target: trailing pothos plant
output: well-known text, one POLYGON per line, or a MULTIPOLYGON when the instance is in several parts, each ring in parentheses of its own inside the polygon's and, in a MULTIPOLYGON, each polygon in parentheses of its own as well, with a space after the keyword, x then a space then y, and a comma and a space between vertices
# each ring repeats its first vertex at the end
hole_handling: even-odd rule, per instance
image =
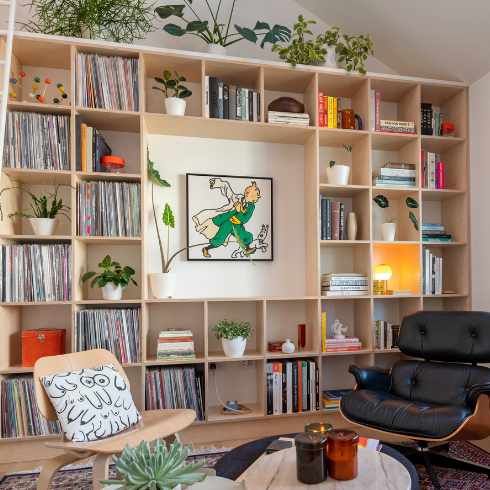
MULTIPOLYGON (((378 195, 372 199, 382 210, 388 223, 392 223, 397 217, 390 217, 386 214, 385 209, 389 207, 389 201, 384 195, 378 195)), ((418 202, 414 199, 410 197, 406 197, 406 204, 409 208, 414 209, 419 208, 418 202)), ((412 211, 409 211, 409 217, 417 231, 419 230, 419 226, 418 221, 412 211)))
MULTIPOLYGON (((55 219, 58 214, 66 216, 70 220, 69 214, 65 214, 70 211, 70 207, 62 202, 62 198, 58 199, 58 191, 61 186, 73 187, 69 184, 64 183, 58 184, 54 181, 53 191, 48 190, 46 184, 44 184, 44 190, 38 198, 31 190, 28 185, 21 180, 12 178, 10 175, 6 174, 10 181, 16 185, 4 188, 0 193, 0 197, 7 190, 19 189, 29 195, 32 201, 29 207, 19 211, 9 214, 8 217, 40 218, 55 219)), ((3 211, 0 202, 0 219, 3 220, 3 211)))
POLYGON ((185 82, 186 78, 178 75, 177 71, 174 71, 175 76, 174 78, 169 70, 165 70, 163 73, 163 79, 159 77, 155 77, 154 80, 158 83, 162 84, 164 87, 163 89, 157 86, 153 86, 152 88, 161 91, 165 96, 167 98, 173 97, 183 99, 191 96, 193 93, 180 83, 185 82), (173 94, 169 95, 169 90, 173 90, 173 94))
POLYGON ((132 277, 135 273, 134 269, 128 266, 122 267, 118 262, 112 261, 111 257, 108 254, 99 265, 98 263, 98 267, 102 267, 103 271, 99 273, 92 271, 85 273, 82 277, 82 284, 94 278, 90 286, 93 288, 96 284, 100 288, 104 287, 107 283, 111 283, 124 289, 131 282, 137 286, 137 284, 132 277))
POLYGON ((184 27, 174 24, 166 24, 162 29, 170 35, 181 37, 187 34, 197 36, 208 44, 216 44, 226 47, 243 40, 249 41, 255 44, 261 36, 262 38, 261 45, 262 49, 267 42, 273 44, 279 41, 288 41, 292 33, 287 27, 275 24, 271 29, 269 23, 258 21, 253 29, 241 27, 236 24, 234 26, 237 32, 230 32, 231 23, 236 1, 237 0, 233 0, 227 22, 222 22, 219 17, 222 1, 220 0, 214 12, 207 0, 206 4, 211 17, 211 21, 201 19, 192 6, 194 0, 184 0, 185 5, 167 5, 158 7, 154 10, 163 20, 172 17, 176 17, 186 24, 184 27), (188 7, 194 17, 193 21, 184 18, 184 11, 188 7))
MULTIPOLYGON (((351 154, 353 147, 345 144, 343 144, 343 146, 348 153, 349 154, 351 154)), ((331 169, 336 163, 336 162, 332 160, 329 165, 331 169)), ((339 165, 342 165, 343 159, 345 152, 342 152, 342 156, 341 161, 339 165)))
POLYGON ((294 34, 290 37, 291 43, 284 47, 277 43, 274 44, 271 49, 272 52, 278 52, 279 58, 290 64, 293 68, 298 64, 308 65, 314 61, 325 61, 325 57, 327 50, 324 46, 324 42, 320 41, 306 40, 304 35, 314 35, 307 27, 311 24, 317 24, 312 20, 305 20, 303 16, 299 14, 298 22, 293 25, 294 34))
POLYGON ((225 319, 218 322, 212 330, 215 334, 216 338, 219 340, 223 338, 231 340, 241 337, 245 339, 249 340, 253 332, 253 326, 248 322, 240 322, 240 323, 235 320, 229 321, 225 319))

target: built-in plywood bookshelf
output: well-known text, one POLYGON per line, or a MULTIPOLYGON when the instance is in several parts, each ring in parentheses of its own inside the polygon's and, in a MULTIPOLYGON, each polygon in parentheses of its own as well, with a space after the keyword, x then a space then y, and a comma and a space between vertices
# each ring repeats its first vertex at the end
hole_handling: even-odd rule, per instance
MULTIPOLYGON (((397 349, 382 351, 374 350, 372 322, 375 317, 397 324, 407 312, 425 309, 467 310, 471 308, 467 99, 467 89, 463 84, 380 75, 361 76, 317 67, 291 67, 279 62, 261 62, 159 49, 36 35, 16 34, 13 41, 12 77, 22 69, 30 76, 47 76, 53 68, 63 75, 69 88, 69 100, 74 101, 74 55, 78 52, 139 58, 140 64, 140 112, 116 111, 68 106, 51 106, 17 100, 8 102, 8 110, 72 115, 72 170, 64 171, 2 169, 1 188, 7 187, 6 173, 34 185, 56 181, 72 184, 89 180, 141 182, 142 237, 80 237, 76 235, 76 189, 65 189, 71 204, 71 222, 65 221, 54 237, 35 237, 26 220, 4 219, 0 224, 0 243, 72 243, 73 300, 59 303, 0 303, 0 378, 33 370, 21 368, 21 335, 24 330, 43 327, 67 328, 67 352, 74 352, 74 311, 86 308, 140 307, 142 311, 141 340, 141 362, 123 366, 129 377, 136 406, 143 411, 145 404, 145 369, 150 366, 193 363, 201 366, 205 374, 205 421, 195 424, 266 419, 265 369, 267 360, 288 356, 267 352, 267 341, 289 338, 297 340, 297 323, 307 323, 307 350, 290 356, 312 358, 320 368, 320 390, 350 387, 355 383, 346 370, 351 363, 388 367, 401 355, 397 349), (150 271, 150 198, 146 168, 146 146, 150 135, 161 135, 303 146, 304 202, 304 294, 280 296, 213 297, 213 290, 203 291, 202 298, 152 299, 147 277, 150 271), (207 74, 256 91, 261 95, 261 115, 265 115, 268 102, 288 93, 304 103, 310 118, 310 127, 255 123, 204 118, 204 78, 207 74), (73 163, 75 152, 73 121, 77 113, 111 140, 112 149, 130 156, 125 174, 75 172, 73 163), (366 272, 371 286, 375 265, 389 263, 394 272, 389 289, 412 289, 411 296, 352 296, 328 298, 321 295, 320 275, 331 272, 366 272), (116 253, 134 258, 138 287, 127 288, 121 302, 103 301, 100 292, 80 283, 80 275, 96 266, 96 260, 109 247, 116 253), (347 211, 356 212, 358 226, 357 240, 329 241, 319 239, 319 195, 344 202, 347 211), (166 116, 162 102, 151 89, 152 79, 169 66, 185 74, 194 94, 188 101, 187 116, 166 116), (236 316, 253 324, 255 331, 242 360, 227 358, 211 331, 218 318, 236 316), (196 360, 159 363, 156 359, 156 342, 161 329, 185 325, 193 330, 197 356, 196 360), (318 123, 317 92, 341 98, 343 108, 351 108, 363 118, 363 131, 321 128, 318 123), (321 353, 321 312, 326 312, 328 329, 337 317, 363 342, 363 351, 331 354, 321 353), (414 163, 418 171, 414 189, 378 189, 371 186, 371 174, 387 161, 414 163), (381 91, 381 116, 415 122, 416 135, 375 133, 370 130, 370 90, 381 91), (458 127, 455 138, 420 136, 420 108, 422 101, 434 104, 458 127), (446 163, 446 189, 439 190, 420 189, 420 149, 439 153, 446 163), (422 295, 422 249, 424 245, 443 260, 443 290, 456 290, 456 294, 422 295), (454 237, 451 243, 425 243, 410 222, 404 201, 410 195, 421 205, 415 212, 420 222, 441 222, 454 237), (352 169, 348 186, 328 185, 325 170, 329 160, 339 160, 343 143, 353 146, 353 154, 344 160, 352 169), (381 213, 371 198, 382 193, 390 199, 390 209, 398 218, 396 242, 383 242, 380 233, 381 213), (221 415, 209 364, 218 362, 225 367, 216 372, 222 399, 237 399, 252 409, 248 416, 221 415)), ((17 191, 3 196, 4 213, 17 206, 21 197, 17 191)), ((308 417, 308 413, 278 415, 282 417, 308 417)), ((320 408, 322 420, 328 421, 330 414, 320 408)), ((276 240, 275 247, 286 246, 276 240)))

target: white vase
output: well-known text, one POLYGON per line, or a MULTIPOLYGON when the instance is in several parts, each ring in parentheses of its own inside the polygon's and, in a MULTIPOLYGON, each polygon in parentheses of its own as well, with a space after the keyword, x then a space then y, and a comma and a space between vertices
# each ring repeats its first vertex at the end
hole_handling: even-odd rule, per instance
POLYGON ((222 338, 222 344, 224 352, 227 357, 242 357, 245 351, 246 345, 246 341, 243 337, 239 337, 231 340, 222 338))
POLYGON ((59 223, 59 219, 41 218, 30 218, 30 222, 33 228, 35 235, 42 236, 50 236, 54 234, 59 223))
POLYGON ((108 283, 103 287, 101 288, 104 301, 105 300, 109 300, 113 301, 117 300, 121 300, 123 291, 121 286, 117 284, 117 286, 112 283, 108 283))
POLYGON ((282 344, 282 352, 286 354, 289 354, 294 353, 295 349, 295 346, 288 338, 285 343, 282 344))
POLYGON ((341 68, 341 65, 338 61, 339 54, 335 53, 335 46, 327 46, 327 53, 325 56, 325 62, 320 61, 316 60, 312 62, 312 65, 315 66, 331 68, 341 68))
POLYGON ((216 55, 226 55, 226 47, 222 46, 218 44, 205 44, 207 45, 202 48, 202 52, 205 53, 216 55))
POLYGON ((172 297, 174 293, 177 278, 177 274, 173 273, 150 273, 149 275, 151 290, 153 297, 160 299, 172 297))
POLYGON ((327 176, 328 184, 339 185, 347 185, 349 177, 350 171, 350 167, 346 165, 341 165, 335 164, 333 167, 327 166, 326 170, 327 176))
POLYGON ((184 116, 186 107, 186 100, 175 97, 165 98, 165 105, 166 113, 169 115, 184 116))
POLYGON ((385 241, 394 241, 395 237, 396 227, 396 223, 384 223, 382 224, 381 225, 381 229, 384 242, 385 241))

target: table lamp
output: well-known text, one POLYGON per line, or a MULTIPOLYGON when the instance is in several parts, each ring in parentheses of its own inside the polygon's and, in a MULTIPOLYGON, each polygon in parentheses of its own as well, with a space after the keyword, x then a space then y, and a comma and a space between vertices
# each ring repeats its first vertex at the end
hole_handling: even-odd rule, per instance
POLYGON ((374 277, 376 281, 385 281, 386 284, 381 283, 381 287, 376 290, 377 294, 384 294, 387 289, 387 280, 391 279, 392 273, 392 269, 388 265, 384 264, 379 264, 381 265, 376 266, 374 270, 374 277))

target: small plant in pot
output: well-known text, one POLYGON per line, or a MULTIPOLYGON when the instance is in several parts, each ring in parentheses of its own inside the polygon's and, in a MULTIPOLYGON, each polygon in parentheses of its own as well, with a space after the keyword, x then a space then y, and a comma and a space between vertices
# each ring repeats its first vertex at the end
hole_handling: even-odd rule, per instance
MULTIPOLYGON (((49 191, 44 183, 44 191, 39 198, 32 192, 28 185, 18 179, 14 179, 6 174, 9 179, 14 185, 5 188, 0 192, 0 196, 7 190, 19 189, 27 193, 30 197, 32 201, 29 207, 17 212, 11 213, 7 216, 10 218, 21 217, 29 219, 34 231, 35 235, 42 236, 50 236, 54 234, 60 221, 55 216, 62 215, 70 219, 68 214, 70 207, 64 204, 62 199, 58 199, 58 194, 59 188, 63 186, 72 187, 70 184, 57 184, 54 181, 54 187, 53 191, 49 191), (50 205, 49 200, 52 200, 50 205)), ((0 217, 3 221, 3 212, 0 204, 0 217)))
MULTIPOLYGON (((329 165, 326 170, 328 182, 328 184, 337 185, 347 185, 349 177, 350 171, 350 167, 346 165, 342 165, 343 159, 345 152, 342 152, 342 156, 340 164, 337 165, 335 161, 330 161, 329 165)), ((343 148, 347 151, 348 155, 352 153, 352 147, 345 144, 343 144, 343 148)))
POLYGON ((186 78, 178 75, 178 73, 174 70, 174 78, 169 70, 165 70, 163 73, 163 78, 155 77, 154 80, 158 83, 162 84, 164 88, 154 86, 151 88, 161 91, 165 97, 165 108, 167 114, 172 115, 185 116, 186 101, 184 99, 191 96, 193 93, 180 83, 186 81, 186 78))
POLYGON ((122 290, 127 287, 130 282, 137 286, 137 283, 131 278, 135 273, 134 269, 128 266, 122 267, 118 262, 112 261, 111 257, 108 254, 98 266, 104 270, 99 273, 92 271, 85 273, 82 278, 82 284, 93 278, 90 286, 92 289, 96 285, 102 290, 103 298, 106 300, 120 300, 122 297, 122 290))
MULTIPOLYGON (((386 214, 385 209, 389 207, 389 201, 384 195, 378 195, 372 199, 382 210, 384 214, 387 221, 386 223, 381 224, 381 228, 384 241, 394 241, 396 229, 396 223, 392 222, 398 218, 394 217, 390 217, 386 214)), ((408 207, 415 210, 419 206, 416 200, 410 197, 407 197, 405 202, 408 207)), ((415 216, 412 211, 409 211, 409 217, 417 231, 419 230, 418 220, 415 216)))
POLYGON ((246 341, 249 340, 253 332, 253 326, 248 322, 238 322, 235 320, 229 321, 225 319, 218 322, 213 329, 218 340, 222 340, 223 349, 227 357, 242 357, 245 351, 246 345, 246 341))

